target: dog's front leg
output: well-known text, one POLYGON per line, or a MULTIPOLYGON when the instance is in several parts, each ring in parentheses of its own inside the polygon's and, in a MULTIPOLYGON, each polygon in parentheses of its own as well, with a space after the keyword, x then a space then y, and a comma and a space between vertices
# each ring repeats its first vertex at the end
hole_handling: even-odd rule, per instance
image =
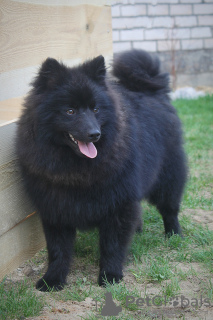
POLYGON ((104 219, 99 227, 100 237, 100 270, 98 282, 100 286, 105 286, 107 281, 112 284, 119 282, 123 278, 123 274, 122 270, 128 247, 133 234, 137 227, 139 210, 137 210, 138 206, 134 203, 130 203, 122 206, 107 215, 106 219, 104 219))
POLYGON ((41 291, 58 290, 62 290, 66 282, 66 278, 70 267, 71 257, 73 250, 73 245, 75 237, 76 231, 74 228, 70 228, 64 225, 53 225, 43 220, 42 222, 47 244, 48 254, 48 261, 49 259, 48 269, 44 276, 37 282, 36 287, 38 289, 41 291))

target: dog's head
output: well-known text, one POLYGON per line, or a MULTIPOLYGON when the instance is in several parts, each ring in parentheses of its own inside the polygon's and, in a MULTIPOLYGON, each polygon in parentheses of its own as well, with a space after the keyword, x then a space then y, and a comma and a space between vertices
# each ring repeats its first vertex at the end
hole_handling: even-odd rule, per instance
POLYGON ((60 145, 67 145, 79 156, 94 158, 97 156, 97 147, 104 133, 103 127, 109 120, 112 115, 112 102, 107 91, 105 80, 106 71, 104 58, 101 55, 91 60, 86 62, 78 67, 70 68, 52 58, 48 58, 42 65, 35 80, 32 84, 34 94, 39 102, 36 107, 36 115, 39 128, 37 132, 40 139, 50 139, 60 145))

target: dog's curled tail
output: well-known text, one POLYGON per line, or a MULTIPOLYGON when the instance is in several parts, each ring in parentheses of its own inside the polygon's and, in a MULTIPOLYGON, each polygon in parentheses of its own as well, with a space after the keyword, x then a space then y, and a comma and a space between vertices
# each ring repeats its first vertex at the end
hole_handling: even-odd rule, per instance
POLYGON ((166 73, 160 73, 160 62, 157 57, 153 57, 145 51, 141 50, 130 50, 116 55, 113 62, 112 67, 112 74, 117 78, 118 78, 120 83, 130 90, 143 92, 144 91, 155 91, 162 90, 165 92, 169 92, 169 75, 166 73))

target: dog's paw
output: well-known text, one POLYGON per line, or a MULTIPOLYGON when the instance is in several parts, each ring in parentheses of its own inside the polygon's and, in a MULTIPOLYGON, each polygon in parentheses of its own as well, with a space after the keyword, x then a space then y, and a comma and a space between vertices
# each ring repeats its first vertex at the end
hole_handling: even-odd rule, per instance
POLYGON ((55 291, 59 291, 63 290, 64 286, 64 283, 62 283, 55 281, 49 281, 44 279, 46 278, 41 278, 36 284, 36 289, 38 289, 40 291, 46 292, 55 291))
POLYGON ((123 276, 122 274, 110 274, 105 272, 101 272, 99 275, 98 282, 99 286, 102 286, 104 287, 108 284, 106 283, 112 284, 120 282, 122 280, 123 276))

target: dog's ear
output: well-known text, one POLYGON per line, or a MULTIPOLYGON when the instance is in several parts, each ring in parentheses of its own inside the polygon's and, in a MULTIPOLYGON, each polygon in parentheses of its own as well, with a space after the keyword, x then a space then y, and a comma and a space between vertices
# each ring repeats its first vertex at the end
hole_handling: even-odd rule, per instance
POLYGON ((103 56, 101 55, 99 55, 99 56, 89 61, 85 62, 82 66, 82 68, 85 74, 95 81, 100 82, 100 83, 104 81, 106 73, 105 61, 103 56))
POLYGON ((44 92, 48 90, 52 90, 58 85, 62 84, 64 81, 65 76, 67 72, 67 68, 61 63, 60 63, 55 59, 51 58, 47 58, 42 64, 35 80, 32 84, 36 90, 40 93, 44 92))

